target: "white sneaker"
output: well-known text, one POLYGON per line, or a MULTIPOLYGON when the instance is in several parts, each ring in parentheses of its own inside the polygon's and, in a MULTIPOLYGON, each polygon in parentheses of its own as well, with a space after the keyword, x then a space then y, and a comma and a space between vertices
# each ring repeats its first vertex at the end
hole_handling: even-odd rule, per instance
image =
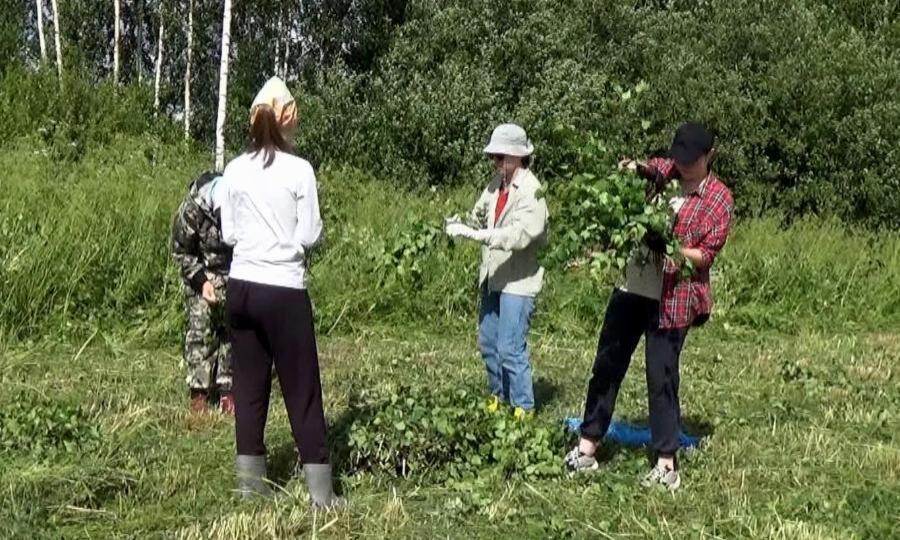
POLYGON ((593 457, 582 453, 576 445, 565 457, 564 460, 566 470, 573 474, 578 472, 591 471, 596 471, 599 467, 597 460, 593 457))
POLYGON ((665 466, 656 465, 642 480, 641 485, 648 488, 656 486, 660 486, 671 492, 678 490, 681 484, 681 480, 678 471, 665 466))

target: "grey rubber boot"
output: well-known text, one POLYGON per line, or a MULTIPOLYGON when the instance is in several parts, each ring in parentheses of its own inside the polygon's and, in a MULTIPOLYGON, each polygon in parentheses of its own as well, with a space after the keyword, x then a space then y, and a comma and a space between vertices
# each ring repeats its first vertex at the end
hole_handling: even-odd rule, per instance
POLYGON ((332 468, 330 464, 304 464, 303 471, 312 503, 315 508, 330 510, 340 508, 346 505, 345 499, 337 496, 333 491, 332 468))
POLYGON ((266 497, 271 495, 271 490, 265 480, 266 474, 266 457, 263 455, 237 455, 236 462, 237 490, 239 497, 243 498, 247 498, 255 496, 262 496, 266 497))

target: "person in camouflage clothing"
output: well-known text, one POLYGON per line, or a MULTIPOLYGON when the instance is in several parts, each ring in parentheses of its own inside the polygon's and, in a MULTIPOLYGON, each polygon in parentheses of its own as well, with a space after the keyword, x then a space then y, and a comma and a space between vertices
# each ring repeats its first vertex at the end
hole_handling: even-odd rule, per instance
MULTIPOLYGON (((230 346, 226 331, 227 326, 224 317, 225 294, 232 249, 222 241, 216 188, 221 179, 218 174, 206 172, 190 184, 189 192, 177 211, 172 228, 171 249, 174 258, 179 265, 182 279, 187 320, 183 355, 187 370, 187 383, 190 389, 191 410, 197 412, 207 411, 210 402, 218 397, 219 407, 227 414, 234 414, 234 403, 231 393, 232 371, 230 346)), ((219 185, 219 194, 224 189, 219 185)))

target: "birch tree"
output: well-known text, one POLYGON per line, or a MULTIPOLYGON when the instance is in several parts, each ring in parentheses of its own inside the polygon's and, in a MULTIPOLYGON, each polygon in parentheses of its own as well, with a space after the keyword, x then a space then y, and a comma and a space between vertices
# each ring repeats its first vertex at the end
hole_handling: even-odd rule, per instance
POLYGON ((119 77, 120 51, 120 30, 121 26, 120 19, 120 0, 113 0, 114 6, 114 32, 113 55, 113 78, 115 83, 118 83, 119 77))
MULTIPOLYGON (((133 0, 132 4, 134 13, 134 22, 131 24, 135 27, 136 51, 134 55, 137 78, 138 85, 141 85, 143 81, 143 71, 144 29, 143 25, 144 21, 144 4, 143 0, 133 0)), ((123 30, 126 29, 123 22, 123 30)))
POLYGON ((188 5, 187 49, 186 50, 186 64, 184 82, 184 136, 185 140, 189 140, 190 136, 191 110, 191 86, 192 54, 193 32, 193 0, 189 0, 188 5))
POLYGON ((58 4, 58 0, 51 0, 51 5, 53 10, 54 22, 54 34, 56 53, 56 59, 58 76, 62 85, 63 68, 61 48, 60 26, 61 26, 60 22, 58 4))
POLYGON ((39 39, 39 44, 41 59, 41 63, 45 64, 47 60, 46 44, 43 25, 43 0, 35 0, 37 20, 37 31, 39 39))
POLYGON ((163 9, 165 4, 160 0, 159 9, 159 34, 157 46, 157 55, 155 69, 156 67, 154 86, 154 108, 158 111, 160 104, 160 85, 163 57, 164 35, 165 22, 163 9))
POLYGON ((226 117, 227 87, 228 77, 230 44, 230 33, 232 0, 224 0, 224 4, 220 66, 219 82, 218 105, 216 129, 215 166, 216 171, 222 171, 224 168, 224 132, 226 117))
POLYGON ((293 31, 293 25, 291 24, 288 28, 286 35, 283 58, 283 63, 281 69, 281 78, 286 81, 288 80, 288 76, 287 72, 290 53, 290 48, 293 31))
POLYGON ((275 41, 275 57, 274 62, 273 75, 278 75, 281 63, 280 56, 280 43, 283 25, 280 16, 279 18, 277 26, 275 41))

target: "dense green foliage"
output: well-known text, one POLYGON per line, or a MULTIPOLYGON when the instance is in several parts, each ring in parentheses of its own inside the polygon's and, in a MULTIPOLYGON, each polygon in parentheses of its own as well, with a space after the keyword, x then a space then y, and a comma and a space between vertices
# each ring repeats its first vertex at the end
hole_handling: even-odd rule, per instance
MULTIPOLYGON (((279 29, 277 16, 261 22, 255 16, 269 4, 235 5, 227 139, 235 151, 244 143, 247 106, 259 85, 272 73, 280 36, 294 41, 293 79, 304 120, 298 146, 317 163, 348 163, 400 185, 477 183, 485 168, 478 151, 495 123, 514 119, 526 127, 537 145, 540 177, 555 181, 562 166, 593 137, 602 141, 613 155, 642 155, 666 145, 676 124, 688 118, 707 122, 719 133, 721 175, 734 186, 738 207, 745 216, 780 208, 785 218, 814 213, 880 226, 898 226, 900 185, 897 175, 900 115, 900 7, 887 0, 873 3, 829 0, 777 1, 621 1, 617 2, 522 0, 498 4, 486 0, 322 2, 308 0, 283 13, 296 26, 292 34, 279 29)), ((107 79, 109 70, 108 5, 85 0, 63 5, 67 75, 82 80, 107 79)), ((0 84, 5 101, 33 95, 27 107, 4 117, 24 134, 33 126, 73 121, 70 103, 87 103, 86 121, 96 99, 110 102, 111 87, 94 98, 76 87, 62 91, 60 101, 50 77, 35 81, 22 80, 17 67, 0 84)), ((124 9, 123 80, 131 85, 144 72, 140 90, 131 89, 131 132, 147 129, 149 87, 158 7, 152 2, 124 9)), ((206 1, 195 3, 194 137, 208 145, 212 138, 218 65, 219 7, 206 1)), ((164 113, 180 115, 184 41, 183 5, 165 7, 164 17, 171 17, 168 49, 172 54, 163 77, 164 113)), ((2 46, 22 51, 21 58, 35 63, 32 6, 12 2, 25 18, 5 23, 2 46)), ((80 137, 52 125, 45 136, 73 137, 77 151, 80 137)), ((109 120, 88 128, 108 138, 109 120)))
POLYGON ((897 45, 898 9, 885 2, 872 12, 842 4, 840 11, 823 2, 737 1, 617 2, 521 0, 499 4, 485 0, 461 0, 450 2, 416 2, 375 71, 363 79, 333 73, 323 79, 321 94, 305 99, 312 123, 301 135, 301 145, 322 160, 341 159, 406 184, 471 182, 481 174, 479 149, 496 123, 515 119, 528 129, 538 148, 538 165, 549 179, 593 133, 616 155, 641 155, 668 144, 676 123, 690 118, 706 122, 719 134, 719 171, 734 186, 741 213, 754 215, 778 207, 789 217, 811 212, 879 225, 897 225, 900 214, 900 184, 894 171, 900 159, 900 104, 895 89, 900 86, 900 49, 897 45))
MULTIPOLYGON (((0 82, 0 141, 4 142, 0 148, 4 154, 16 146, 32 146, 41 154, 47 156, 49 164, 56 169, 70 167, 69 162, 78 161, 90 150, 102 148, 118 137, 125 136, 139 138, 143 140, 173 142, 180 139, 180 132, 169 120, 153 116, 152 97, 145 89, 134 86, 119 88, 108 82, 96 82, 77 72, 67 76, 64 91, 60 91, 58 80, 51 71, 33 72, 17 65, 7 70, 0 82)), ((130 150, 136 154, 144 153, 142 149, 134 147, 130 150)))
POLYGON ((0 167, 11 173, 0 182, 0 314, 4 333, 25 337, 39 336, 50 330, 66 333, 73 323, 97 324, 104 319, 166 325, 175 333, 179 325, 179 317, 172 317, 179 302, 173 264, 169 256, 168 235, 175 207, 186 192, 187 183, 199 172, 197 155, 183 151, 179 146, 162 146, 147 139, 121 138, 115 143, 93 150, 86 159, 62 166, 49 149, 34 141, 23 141, 21 145, 0 154, 0 167))
MULTIPOLYGON (((286 3, 273 0, 257 0, 253 2, 235 2, 232 7, 230 92, 227 133, 233 145, 240 141, 246 130, 246 110, 256 90, 277 69, 297 84, 314 79, 319 71, 337 63, 354 72, 366 72, 383 52, 393 29, 404 20, 407 0, 305 0, 286 3), (293 51, 285 62, 285 51, 290 47, 293 51)), ((191 85, 192 89, 192 136, 205 144, 212 144, 216 119, 223 2, 215 0, 138 0, 121 2, 121 23, 119 83, 129 86, 140 86, 145 93, 152 92, 160 23, 165 24, 164 51, 161 78, 161 110, 168 115, 180 116, 184 110, 183 84, 187 60, 187 12, 193 10, 191 85)), ((66 74, 98 81, 113 81, 113 2, 102 0, 69 0, 59 3, 63 65, 66 74)), ((8 65, 40 65, 35 2, 23 0, 1 0, 0 10, 4 15, 0 30, 0 75, 8 65)), ((51 4, 44 1, 44 31, 47 42, 48 68, 55 72, 55 53, 51 4)))
MULTIPOLYGON (((17 53, 20 48, 23 37, 23 21, 14 17, 4 17, 0 23, 0 75, 4 72, 10 64, 16 64, 17 53)), ((0 0, 0 12, 5 13, 23 12, 26 8, 26 4, 24 0, 0 0)))
POLYGON ((552 268, 562 270, 575 266, 587 266, 592 274, 602 281, 614 281, 622 275, 630 256, 660 257, 664 254, 677 259, 686 275, 692 273, 692 266, 680 256, 679 244, 673 233, 674 214, 668 201, 677 193, 677 184, 673 182, 659 194, 648 198, 652 185, 633 172, 617 170, 615 159, 600 141, 592 139, 574 155, 571 162, 563 166, 563 177, 548 186, 548 197, 554 201, 553 228, 555 232, 552 243, 545 249, 544 261, 552 268), (653 254, 640 250, 648 247, 648 240, 651 236, 658 241, 660 252, 653 254))

